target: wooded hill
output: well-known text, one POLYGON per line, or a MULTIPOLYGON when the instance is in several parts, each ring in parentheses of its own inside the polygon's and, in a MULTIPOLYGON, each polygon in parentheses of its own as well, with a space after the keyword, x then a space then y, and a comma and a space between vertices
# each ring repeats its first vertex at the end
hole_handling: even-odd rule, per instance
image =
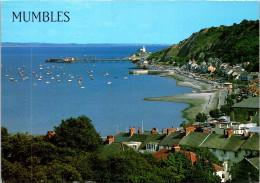
POLYGON ((227 63, 234 65, 246 62, 250 62, 250 65, 245 69, 248 71, 259 71, 258 64, 259 66, 259 21, 250 21, 244 20, 239 24, 234 23, 232 26, 226 26, 214 27, 202 29, 198 32, 192 34, 189 38, 182 41, 177 44, 163 50, 153 53, 147 60, 153 60, 157 62, 164 62, 170 64, 178 65, 182 66, 184 64, 190 59, 195 59, 199 63, 203 61, 206 61, 210 58, 219 58, 222 62, 227 63))

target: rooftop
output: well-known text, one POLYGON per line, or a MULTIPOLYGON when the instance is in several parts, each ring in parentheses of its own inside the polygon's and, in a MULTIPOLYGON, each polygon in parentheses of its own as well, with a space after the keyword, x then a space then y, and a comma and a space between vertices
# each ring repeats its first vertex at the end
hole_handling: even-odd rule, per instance
POLYGON ((198 146, 200 145, 209 134, 205 133, 197 132, 190 132, 188 135, 183 137, 179 142, 180 145, 198 146))
POLYGON ((259 157, 256 157, 252 158, 247 158, 245 159, 259 170, 259 157))
POLYGON ((259 97, 251 97, 247 99, 233 105, 232 108, 254 108, 259 109, 259 97))
POLYGON ((163 140, 158 144, 161 146, 171 146, 175 144, 178 144, 181 139, 184 135, 184 133, 178 133, 174 132, 176 133, 170 133, 170 134, 165 136, 163 140))
POLYGON ((247 140, 241 147, 241 149, 248 150, 252 150, 250 149, 255 150, 259 150, 259 135, 257 134, 255 134, 253 135, 247 139, 247 140))
POLYGON ((125 142, 130 138, 129 133, 124 132, 120 132, 118 133, 114 136, 115 142, 125 142))

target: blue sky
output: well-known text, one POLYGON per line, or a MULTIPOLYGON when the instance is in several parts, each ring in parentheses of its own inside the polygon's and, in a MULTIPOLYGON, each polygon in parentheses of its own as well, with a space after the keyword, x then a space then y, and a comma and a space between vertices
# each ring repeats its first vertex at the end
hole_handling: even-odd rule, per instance
POLYGON ((1 1, 1 27, 2 25, 1 36, 2 42, 9 42, 28 43, 32 42, 45 43, 80 43, 84 44, 91 43, 125 43, 130 44, 134 43, 147 44, 175 44, 184 39, 188 38, 192 33, 197 32, 201 29, 214 26, 227 25, 231 25, 234 23, 240 23, 243 19, 252 20, 259 20, 259 1, 237 1, 233 2, 219 1, 128 1, 34 1, 1 1), (50 22, 46 23, 40 22, 27 23, 21 22, 12 22, 12 11, 16 12, 23 11, 32 11, 36 12, 41 11, 69 11, 70 21, 67 23, 56 23, 50 22))

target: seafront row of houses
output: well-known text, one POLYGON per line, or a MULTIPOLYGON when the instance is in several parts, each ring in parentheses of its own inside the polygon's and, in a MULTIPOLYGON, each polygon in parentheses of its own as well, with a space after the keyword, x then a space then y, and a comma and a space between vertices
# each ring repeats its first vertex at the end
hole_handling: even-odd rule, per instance
MULTIPOLYGON (((214 164, 217 174, 221 177, 222 183, 231 180, 246 180, 250 181, 259 179, 259 137, 257 123, 256 121, 247 123, 245 124, 234 121, 230 121, 230 117, 225 116, 220 118, 214 124, 202 125, 199 123, 188 125, 184 128, 176 128, 162 129, 160 132, 156 127, 149 131, 143 131, 139 128, 131 127, 128 132, 120 132, 114 135, 107 136, 103 151, 108 154, 112 152, 123 151, 130 148, 142 153, 148 152, 154 154, 156 158, 167 158, 169 153, 182 152, 186 155, 191 162, 197 161, 195 153, 188 151, 182 151, 180 146, 194 146, 204 148, 206 148, 214 154, 222 164, 221 167, 214 164)), ((259 97, 254 97, 243 101, 234 105, 238 112, 246 108, 250 116, 254 110, 254 119, 259 110, 259 97), (252 105, 246 106, 248 101, 252 105)), ((250 119, 252 121, 252 115, 250 119)))

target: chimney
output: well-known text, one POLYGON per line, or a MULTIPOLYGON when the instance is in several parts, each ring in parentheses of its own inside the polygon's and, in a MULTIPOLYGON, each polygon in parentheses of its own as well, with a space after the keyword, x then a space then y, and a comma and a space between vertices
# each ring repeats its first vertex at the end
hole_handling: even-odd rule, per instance
POLYGON ((153 128, 151 132, 153 134, 157 134, 158 133, 158 129, 154 128, 153 128))
POLYGON ((105 143, 107 144, 111 144, 109 143, 114 142, 114 136, 110 135, 112 136, 107 136, 107 139, 105 143))
POLYGON ((46 135, 47 138, 49 139, 53 137, 54 135, 54 131, 48 131, 46 135))
POLYGON ((131 135, 136 134, 136 128, 134 127, 130 127, 129 134, 129 136, 133 136, 131 135))
POLYGON ((122 141, 121 146, 122 151, 124 151, 124 143, 122 141))
POLYGON ((190 132, 194 132, 194 126, 192 125, 186 125, 185 131, 185 135, 186 135, 190 132))
POLYGON ((172 151, 173 153, 180 152, 180 148, 179 144, 174 144, 172 148, 172 151))
POLYGON ((29 132, 27 130, 26 132, 26 136, 29 136, 29 132))
POLYGON ((255 134, 254 132, 250 132, 249 134, 249 138, 250 137, 255 134))
POLYGON ((162 134, 167 134, 167 131, 164 127, 162 130, 162 134))
POLYGON ((226 131, 226 134, 228 138, 233 135, 234 135, 234 132, 232 128, 228 128, 226 131))
POLYGON ((138 128, 138 134, 142 134, 142 132, 139 126, 138 128))
POLYGON ((174 128, 173 127, 169 129, 167 129, 167 135, 171 134, 169 133, 174 133, 174 128))

